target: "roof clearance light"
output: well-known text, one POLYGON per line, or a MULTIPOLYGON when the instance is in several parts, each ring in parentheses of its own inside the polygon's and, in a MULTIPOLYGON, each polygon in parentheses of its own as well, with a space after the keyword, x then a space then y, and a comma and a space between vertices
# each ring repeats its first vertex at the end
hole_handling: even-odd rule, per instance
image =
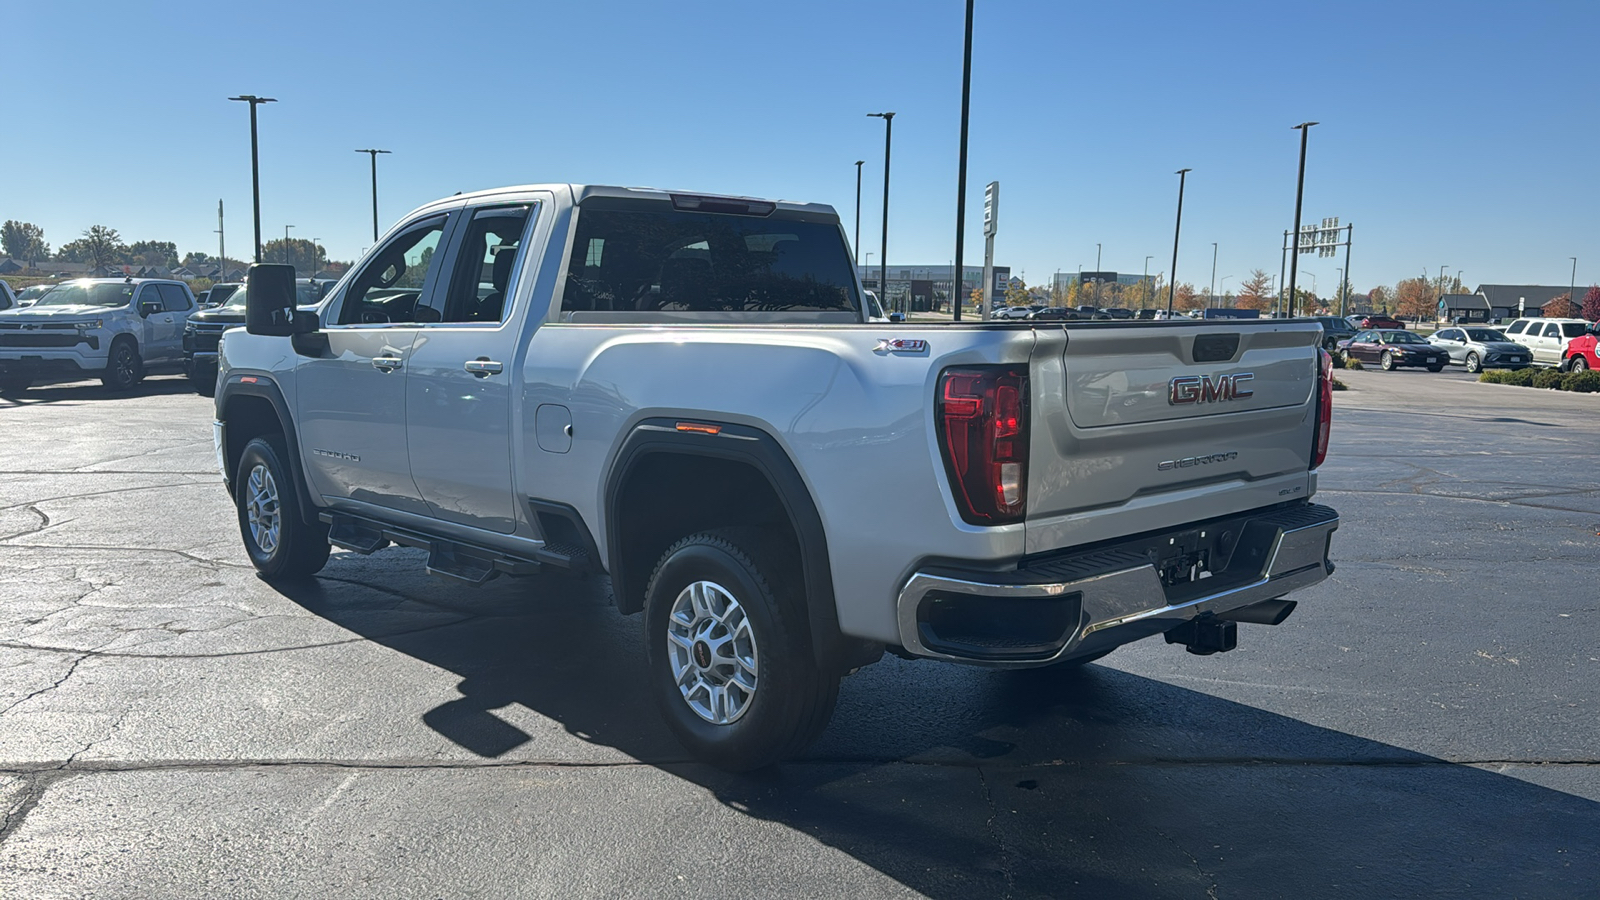
POLYGON ((678 432, 698 433, 710 435, 718 435, 722 429, 720 425, 713 425, 697 423, 684 422, 680 422, 675 425, 678 432))
POLYGON ((674 207, 680 210, 765 217, 770 215, 777 209, 774 202, 748 199, 671 194, 674 207))

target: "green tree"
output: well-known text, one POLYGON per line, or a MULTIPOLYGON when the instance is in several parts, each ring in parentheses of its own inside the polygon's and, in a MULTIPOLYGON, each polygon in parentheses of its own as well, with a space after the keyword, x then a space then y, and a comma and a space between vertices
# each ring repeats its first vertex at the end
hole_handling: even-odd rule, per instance
POLYGON ((50 258, 50 247, 44 240, 44 232, 41 227, 31 223, 14 220, 6 220, 0 227, 0 246, 9 257, 30 261, 50 258))
POLYGON ((126 247, 126 255, 129 261, 143 265, 177 266, 179 259, 175 242, 151 241, 138 241, 126 247))
POLYGON ((268 263, 277 263, 293 265, 299 277, 311 276, 313 267, 322 259, 323 249, 309 240, 295 238, 287 240, 279 239, 269 241, 262 247, 262 261, 268 263))
POLYGON ((1005 293, 1005 301, 1008 306, 1026 306, 1030 304, 1031 298, 1029 290, 1021 280, 1017 279, 1008 284, 1005 293))

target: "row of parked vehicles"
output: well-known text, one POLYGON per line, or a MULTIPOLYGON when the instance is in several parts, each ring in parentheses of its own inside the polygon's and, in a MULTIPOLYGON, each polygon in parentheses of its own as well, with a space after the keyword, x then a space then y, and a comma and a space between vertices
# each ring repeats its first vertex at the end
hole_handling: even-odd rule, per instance
POLYGON ((1341 337, 1340 324, 1346 321, 1335 317, 1318 317, 1324 324, 1324 346, 1337 357, 1350 358, 1379 365, 1384 371, 1413 366, 1439 372, 1449 365, 1459 365, 1474 373, 1493 368, 1515 369, 1537 366, 1580 372, 1600 367, 1596 349, 1600 326, 1582 319, 1530 317, 1515 320, 1504 330, 1484 325, 1450 325, 1426 337, 1400 327, 1368 324, 1341 337))
MULTIPOLYGON (((130 390, 147 375, 180 372, 188 376, 197 391, 208 396, 215 390, 218 342, 224 330, 244 324, 244 291, 240 284, 217 284, 201 295, 216 305, 207 305, 181 280, 130 278, 82 278, 57 284, 31 287, 14 298, 8 286, 0 292, 11 303, 0 311, 0 396, 14 397, 37 383, 98 377, 111 390, 130 390)), ((297 289, 301 305, 314 305, 334 282, 299 278, 297 289)))

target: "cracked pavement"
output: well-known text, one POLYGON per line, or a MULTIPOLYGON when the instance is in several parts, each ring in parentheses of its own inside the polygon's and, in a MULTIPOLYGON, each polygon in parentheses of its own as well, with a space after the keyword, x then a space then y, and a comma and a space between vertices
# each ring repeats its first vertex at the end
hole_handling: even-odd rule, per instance
POLYGON ((1282 627, 1242 626, 1239 650, 1205 659, 1147 640, 1078 671, 996 672, 890 658, 845 680, 833 724, 804 758, 758 775, 731 776, 688 762, 644 696, 640 622, 614 613, 604 579, 503 578, 476 590, 426 576, 415 550, 336 555, 315 583, 279 591, 253 576, 211 459, 210 406, 180 379, 153 378, 128 397, 85 384, 38 388, 0 410, 0 895, 25 897, 534 896, 1335 897, 1591 895, 1600 880, 1600 597, 1592 574, 1600 539, 1600 398, 1471 383, 1460 374, 1345 372, 1319 498, 1344 515, 1333 549, 1339 568, 1282 627))

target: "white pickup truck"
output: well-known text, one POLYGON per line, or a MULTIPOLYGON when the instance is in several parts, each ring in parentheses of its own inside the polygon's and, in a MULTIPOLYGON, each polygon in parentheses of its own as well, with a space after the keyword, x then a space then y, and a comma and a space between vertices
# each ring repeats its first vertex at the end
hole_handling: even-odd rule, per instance
POLYGON ((147 374, 183 369, 182 337, 187 319, 198 307, 190 288, 179 280, 131 278, 78 279, 57 284, 29 307, 0 312, 0 396, 17 396, 36 383, 99 377, 108 389, 123 391, 131 389, 147 374))
POLYGON ((454 196, 420 208, 395 225, 313 311, 296 310, 292 268, 256 265, 247 280, 247 326, 224 334, 216 399, 215 447, 253 564, 270 580, 317 573, 333 545, 368 554, 392 543, 426 549, 430 571, 471 582, 558 566, 609 575, 617 608, 646 616, 652 692, 673 732, 698 757, 735 770, 765 765, 799 750, 828 723, 841 677, 890 653, 1008 668, 1080 663, 1157 633, 1201 655, 1234 648, 1238 622, 1279 624, 1295 606, 1283 596, 1326 579, 1336 512, 1311 502, 1327 446, 1331 407, 1330 367, 1316 322, 1258 320, 920 324, 870 322, 837 213, 823 205, 557 183, 454 196))

